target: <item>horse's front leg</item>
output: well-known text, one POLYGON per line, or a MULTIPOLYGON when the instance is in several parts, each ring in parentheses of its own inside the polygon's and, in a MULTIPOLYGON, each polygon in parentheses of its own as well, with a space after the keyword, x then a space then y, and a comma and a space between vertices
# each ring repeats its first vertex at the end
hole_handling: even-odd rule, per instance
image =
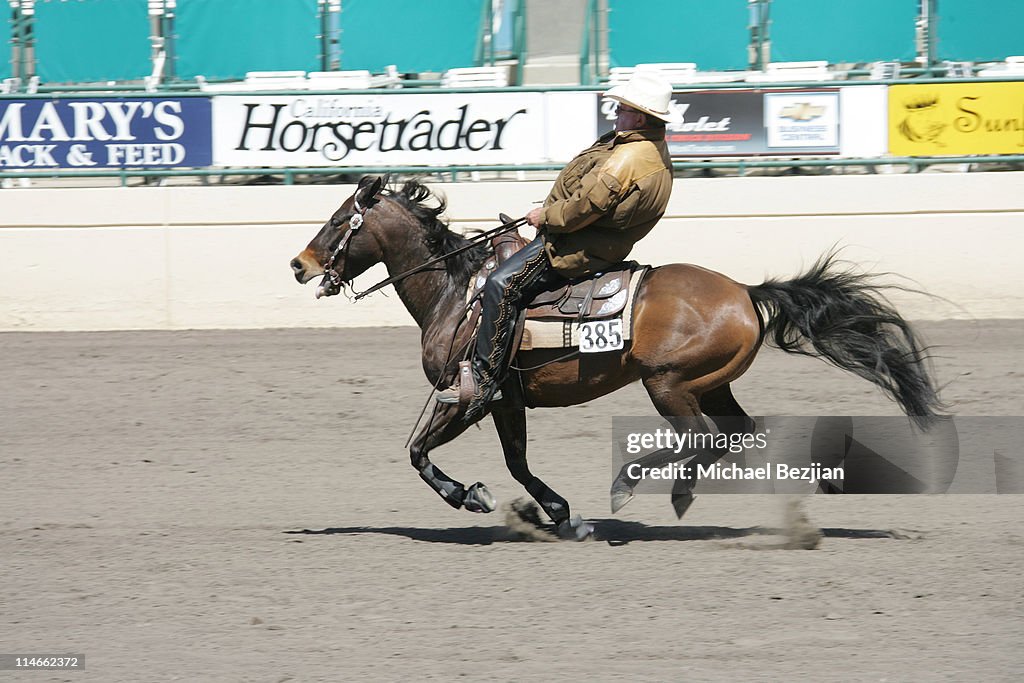
POLYGON ((420 429, 413 440, 410 450, 411 464, 419 473, 420 477, 452 507, 458 509, 462 507, 471 512, 486 513, 493 512, 496 508, 496 501, 494 497, 483 483, 477 482, 467 489, 462 483, 449 477, 429 460, 428 453, 433 449, 454 439, 468 427, 459 417, 458 406, 445 406, 441 404, 435 404, 429 419, 420 429))
POLYGON ((579 515, 571 516, 568 501, 551 489, 531 472, 526 459, 527 437, 525 409, 520 401, 516 401, 520 384, 514 379, 504 384, 502 390, 505 398, 492 406, 492 415, 503 450, 508 470, 536 501, 557 527, 559 537, 582 540, 592 535, 593 526, 583 521, 579 515))

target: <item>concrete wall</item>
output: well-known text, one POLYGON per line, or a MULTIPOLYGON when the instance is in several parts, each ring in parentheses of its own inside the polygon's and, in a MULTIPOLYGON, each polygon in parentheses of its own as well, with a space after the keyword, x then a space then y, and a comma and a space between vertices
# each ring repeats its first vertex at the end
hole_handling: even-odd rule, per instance
MULTIPOLYGON (((302 289, 292 278, 288 264, 353 188, 349 186, 299 186, 295 187, 193 187, 0 190, 0 330, 69 330, 404 325, 412 322, 396 297, 378 294, 355 305, 340 297, 315 301, 311 284, 302 289)), ((909 319, 1024 317, 1024 280, 1019 265, 1024 236, 1024 173, 940 174, 915 175, 726 178, 677 180, 667 217, 633 252, 637 260, 656 264, 684 261, 702 264, 744 282, 758 283, 768 276, 793 276, 834 244, 846 245, 846 257, 875 271, 889 271, 914 279, 916 286, 949 301, 894 293, 892 298, 909 319)), ((437 185, 449 197, 449 213, 455 228, 488 227, 499 210, 520 216, 547 193, 548 181, 437 185)), ((358 279, 359 288, 367 287, 385 274, 376 269, 358 279)))

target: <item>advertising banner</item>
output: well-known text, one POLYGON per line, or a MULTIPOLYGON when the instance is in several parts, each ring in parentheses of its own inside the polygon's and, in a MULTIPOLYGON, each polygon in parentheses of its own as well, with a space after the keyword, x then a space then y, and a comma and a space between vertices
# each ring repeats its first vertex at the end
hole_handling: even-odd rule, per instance
POLYGON ((210 99, 208 98, 164 98, 16 99, 0 101, 0 169, 90 168, 203 167, 212 164, 210 99))
POLYGON ((439 165, 536 163, 545 159, 545 110, 543 93, 444 93, 436 94, 264 96, 230 95, 214 97, 214 164, 220 166, 294 166, 439 165))
POLYGON ((840 96, 840 153, 842 157, 861 158, 869 158, 880 157, 888 153, 888 116, 887 103, 888 93, 886 85, 859 85, 839 88, 840 96))
POLYGON ((797 92, 765 93, 764 98, 764 124, 767 131, 767 146, 770 151, 801 150, 805 153, 825 153, 834 154, 839 152, 839 91, 826 92, 797 92))
MULTIPOLYGON (((689 157, 839 154, 839 99, 838 88, 818 91, 787 91, 780 93, 767 93, 755 91, 717 91, 675 92, 670 105, 682 121, 667 126, 666 137, 670 153, 674 158, 689 157)), ((604 133, 614 128, 614 102, 606 100, 598 103, 599 132, 604 133)))
POLYGON ((889 129, 890 153, 899 156, 928 156, 1006 154, 1024 154, 1024 82, 974 83, 927 85, 896 85, 889 88, 889 129))

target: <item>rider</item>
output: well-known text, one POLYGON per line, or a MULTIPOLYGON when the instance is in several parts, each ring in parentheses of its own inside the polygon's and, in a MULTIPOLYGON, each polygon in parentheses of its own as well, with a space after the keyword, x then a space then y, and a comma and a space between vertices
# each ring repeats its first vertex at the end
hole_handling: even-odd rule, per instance
MULTIPOLYGON (((665 123, 674 120, 670 110, 672 85, 655 73, 638 70, 627 84, 614 87, 604 95, 618 103, 615 128, 575 157, 560 173, 543 205, 528 212, 526 222, 538 229, 538 237, 508 259, 490 275, 484 287, 481 315, 472 364, 473 378, 463 375, 461 381, 472 381, 471 399, 462 418, 469 423, 481 418, 504 377, 514 329, 521 309, 540 292, 563 285, 567 280, 600 273, 626 258, 635 242, 647 234, 665 212, 672 188, 672 166, 665 139, 665 123)), ((459 403, 460 390, 458 377, 454 385, 436 395, 441 403, 459 403)))

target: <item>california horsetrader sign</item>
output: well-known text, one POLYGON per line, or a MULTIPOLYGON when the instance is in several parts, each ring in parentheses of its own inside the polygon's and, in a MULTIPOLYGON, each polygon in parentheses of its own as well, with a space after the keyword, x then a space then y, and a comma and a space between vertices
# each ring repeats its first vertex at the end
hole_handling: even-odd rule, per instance
POLYGON ((539 93, 489 93, 485 95, 440 93, 397 95, 219 96, 214 98, 214 165, 227 166, 319 166, 495 164, 534 163, 545 157, 543 94, 539 93))

